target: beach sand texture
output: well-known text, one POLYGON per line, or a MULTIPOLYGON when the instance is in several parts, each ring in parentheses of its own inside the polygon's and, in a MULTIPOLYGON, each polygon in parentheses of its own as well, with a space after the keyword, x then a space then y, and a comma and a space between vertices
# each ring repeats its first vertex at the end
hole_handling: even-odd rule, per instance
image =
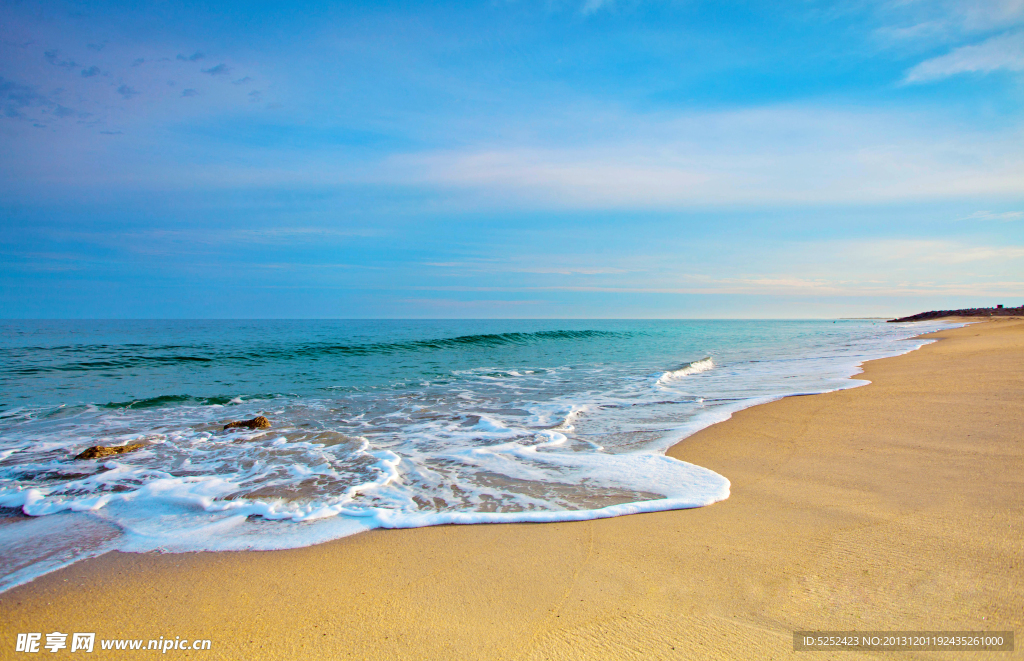
MULTIPOLYGON (((1011 630, 1024 634, 1024 320, 997 319, 933 335, 944 340, 906 355, 867 363, 864 375, 873 385, 824 395, 795 397, 746 410, 672 447, 670 455, 714 470, 732 480, 732 497, 710 507, 576 523, 449 526, 398 531, 378 530, 310 548, 270 552, 171 554, 110 554, 77 564, 0 595, 0 658, 30 657, 12 652, 18 632, 94 632, 99 638, 208 638, 213 649, 203 652, 169 651, 164 658, 215 659, 708 659, 851 658, 850 653, 792 652, 793 630, 1011 630)), ((855 658, 1020 658, 1019 653, 858 653, 855 658)), ((97 652, 82 658, 150 658, 154 652, 97 652)))

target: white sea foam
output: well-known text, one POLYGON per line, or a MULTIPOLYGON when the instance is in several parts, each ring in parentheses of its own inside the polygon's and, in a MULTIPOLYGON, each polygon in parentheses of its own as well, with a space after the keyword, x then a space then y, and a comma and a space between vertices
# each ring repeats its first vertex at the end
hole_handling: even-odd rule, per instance
POLYGON ((586 413, 588 409, 587 405, 573 405, 565 416, 561 423, 553 428, 571 432, 575 430, 574 423, 582 416, 586 413))
POLYGON ((674 382, 684 377, 708 371, 714 368, 714 362, 711 356, 702 359, 688 363, 679 368, 664 372, 657 380, 656 385, 664 387, 670 385, 674 382))

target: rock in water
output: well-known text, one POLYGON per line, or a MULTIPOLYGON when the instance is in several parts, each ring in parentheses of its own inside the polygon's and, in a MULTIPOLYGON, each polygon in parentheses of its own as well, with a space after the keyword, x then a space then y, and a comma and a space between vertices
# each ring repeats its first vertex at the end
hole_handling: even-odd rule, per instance
POLYGON ((140 449, 146 445, 142 443, 135 443, 122 446, 91 446, 76 456, 75 459, 83 459, 81 460, 93 459, 122 454, 134 451, 140 449))
POLYGON ((240 421, 233 421, 225 424, 224 429, 238 428, 259 429, 266 429, 272 427, 270 422, 265 416, 259 416, 250 420, 240 421))

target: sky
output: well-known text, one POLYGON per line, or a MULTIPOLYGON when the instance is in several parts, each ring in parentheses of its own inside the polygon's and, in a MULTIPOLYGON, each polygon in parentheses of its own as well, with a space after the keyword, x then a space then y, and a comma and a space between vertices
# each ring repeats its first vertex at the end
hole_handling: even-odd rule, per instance
POLYGON ((901 315, 932 309, 1024 304, 1024 0, 856 0, 777 2, 614 0, 493 0, 427 3, 34 1, 0 1, 0 318, 815 318, 901 315))

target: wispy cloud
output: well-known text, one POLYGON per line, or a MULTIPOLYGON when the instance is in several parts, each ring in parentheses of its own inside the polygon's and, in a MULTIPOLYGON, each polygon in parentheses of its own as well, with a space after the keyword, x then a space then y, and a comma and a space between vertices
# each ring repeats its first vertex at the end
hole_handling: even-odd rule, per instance
POLYGON ((976 263, 992 263, 1018 261, 1024 258, 1024 247, 1018 246, 950 246, 942 242, 901 242, 906 245, 915 246, 917 250, 909 249, 903 258, 917 265, 938 264, 952 265, 976 263), (927 249, 921 250, 921 246, 927 249))
POLYGON ((221 63, 217 65, 207 69, 202 69, 202 72, 213 76, 228 75, 232 69, 225 64, 221 63))
POLYGON ((1020 0, 917 0, 909 2, 905 0, 889 0, 873 5, 883 25, 877 29, 877 34, 890 43, 901 43, 921 42, 931 44, 961 42, 972 35, 1004 31, 1020 25, 1024 20, 1024 3, 1020 0))
POLYGON ((91 245, 112 246, 124 246, 127 250, 139 246, 173 246, 176 253, 187 251, 189 247, 204 246, 303 245, 336 245, 353 238, 378 236, 381 232, 371 229, 340 229, 328 227, 269 227, 258 229, 229 228, 225 229, 212 228, 190 229, 156 229, 110 232, 98 232, 81 230, 71 231, 46 231, 47 240, 57 242, 74 242, 91 245))
MULTIPOLYGON (((918 199, 948 199, 963 195, 1024 195, 1024 138, 1016 128, 999 134, 973 134, 932 120, 866 112, 858 113, 829 109, 763 108, 759 109, 675 116, 623 116, 615 124, 629 129, 602 142, 592 139, 589 145, 563 144, 551 139, 543 146, 493 146, 408 154, 393 157, 372 174, 396 183, 431 185, 459 193, 476 204, 584 208, 668 208, 690 205, 740 205, 761 203, 873 202, 918 199)), ((586 126, 587 119, 582 117, 574 126, 586 126)))
MULTIPOLYGON (((510 292, 557 291, 611 293, 807 296, 974 295, 1019 293, 1024 246, 985 245, 949 240, 874 239, 870 240, 799 241, 765 241, 759 251, 752 246, 736 247, 737 252, 724 260, 721 251, 699 242, 688 245, 688 258, 681 263, 678 252, 603 257, 606 268, 570 268, 555 272, 532 266, 554 260, 555 254, 534 254, 431 264, 446 269, 445 277, 416 288, 443 291, 488 292, 510 292)), ((581 263, 602 261, 596 256, 575 255, 573 260, 581 263)))
POLYGON ((525 266, 518 263, 513 265, 497 260, 474 260, 457 262, 425 262, 425 266, 449 269, 454 273, 461 275, 469 273, 518 273, 548 275, 598 275, 621 274, 628 273, 629 269, 604 266, 568 265, 563 263, 556 266, 525 266))
MULTIPOLYGON (((62 149, 112 126, 122 129, 128 124, 153 126, 162 121, 182 121, 201 113, 221 110, 227 107, 255 107, 246 87, 228 85, 229 81, 240 77, 225 75, 232 69, 245 66, 230 60, 202 69, 194 64, 205 58, 201 51, 174 55, 174 51, 162 45, 126 39, 100 45, 82 45, 86 40, 64 36, 59 39, 29 22, 11 27, 37 39, 27 40, 23 47, 6 39, 0 39, 0 58, 5 68, 0 79, 0 118, 23 120, 17 125, 8 125, 14 133, 6 137, 5 147, 14 148, 11 138, 26 143, 60 132, 62 149), (178 99, 193 96, 192 92, 181 93, 183 89, 202 91, 202 100, 190 100, 185 108, 178 99), (53 48, 53 42, 61 43, 61 48, 53 48), (88 122, 80 121, 88 113, 88 122), (11 56, 16 47, 19 55, 11 56), (46 131, 35 130, 45 125, 46 131)), ((132 136, 141 136, 145 131, 132 130, 132 136)))
POLYGON ((585 0, 580 10, 584 15, 591 14, 603 8, 609 7, 614 4, 615 0, 585 0))
POLYGON ((57 104, 48 97, 38 92, 37 88, 0 77, 0 107, 7 118, 25 118, 25 109, 38 108, 52 108, 57 104))
POLYGON ((530 305, 550 305, 550 301, 538 300, 518 300, 484 299, 464 300, 449 298, 405 298, 396 300, 393 302, 405 305, 423 305, 431 307, 450 308, 479 308, 502 307, 514 307, 530 305))
POLYGON ((45 60, 52 65, 64 68, 74 68, 78 65, 72 60, 62 58, 60 51, 56 50, 49 50, 44 53, 45 60))
POLYGON ((993 212, 989 211, 978 211, 970 215, 959 219, 960 220, 993 221, 1002 221, 1006 222, 1024 219, 1024 211, 993 212))
MULTIPOLYGON (((297 150, 288 145, 234 150, 230 163, 213 160, 182 169, 173 159, 137 159, 131 154, 96 170, 67 172, 66 183, 93 189, 112 186, 149 190, 209 190, 272 186, 287 189, 331 189, 340 186, 388 186, 407 192, 428 191, 445 210, 673 209, 754 205, 880 203, 992 196, 1011 197, 1024 195, 1024 136, 1019 125, 979 133, 929 116, 822 108, 771 107, 739 111, 673 114, 624 113, 598 123, 582 113, 557 118, 563 130, 549 132, 542 140, 466 141, 466 146, 452 149, 379 153, 374 159, 350 160, 333 145, 309 145, 297 150)), ((31 90, 19 88, 13 94, 24 103, 34 103, 31 90)), ((259 98, 228 84, 222 89, 244 99, 259 98)), ((167 92, 146 88, 146 100, 167 92)), ((204 89, 200 98, 206 105, 215 92, 204 89)), ((171 87, 175 96, 189 95, 171 87)))
POLYGON ((1016 71, 1024 71, 1024 32, 1013 32, 992 37, 978 44, 959 47, 944 55, 924 61, 910 69, 905 75, 905 82, 909 84, 929 82, 964 73, 988 73, 999 70, 1016 71))
POLYGON ((556 292, 687 295, 733 295, 811 297, 967 296, 1018 295, 1024 286, 1024 281, 1000 281, 971 284, 955 283, 915 282, 883 283, 837 281, 825 279, 811 280, 792 277, 753 277, 749 278, 722 278, 697 286, 658 287, 654 286, 579 286, 575 285, 527 287, 419 286, 410 289, 425 291, 496 292, 556 292))
POLYGON ((943 0, 942 4, 959 22, 966 30, 984 30, 1001 29, 1019 24, 1024 18, 1024 2, 1020 0, 943 0))

